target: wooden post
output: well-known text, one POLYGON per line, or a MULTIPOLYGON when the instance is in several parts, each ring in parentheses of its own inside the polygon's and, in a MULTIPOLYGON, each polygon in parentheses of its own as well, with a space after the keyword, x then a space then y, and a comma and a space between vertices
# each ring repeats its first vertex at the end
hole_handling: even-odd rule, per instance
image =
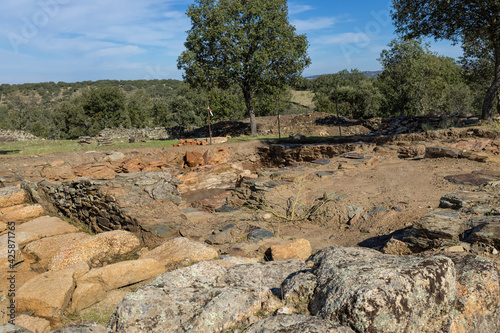
POLYGON ((210 111, 209 100, 207 96, 207 101, 208 117, 208 121, 209 133, 210 141, 210 145, 212 145, 212 139, 211 122, 211 109, 210 111))
POLYGON ((341 138, 342 136, 342 134, 340 120, 338 108, 338 85, 335 90, 335 101, 336 107, 337 119, 339 123, 339 132, 341 138))
POLYGON ((277 112, 278 131, 279 135, 279 141, 281 138, 280 121, 279 102, 279 95, 277 92, 276 96, 277 112))

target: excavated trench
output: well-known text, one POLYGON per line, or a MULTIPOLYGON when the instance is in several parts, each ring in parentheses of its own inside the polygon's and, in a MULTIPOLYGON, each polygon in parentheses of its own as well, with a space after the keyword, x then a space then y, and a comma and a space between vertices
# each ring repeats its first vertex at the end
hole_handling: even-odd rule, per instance
POLYGON ((263 169, 277 169, 322 159, 327 159, 351 152, 370 152, 377 146, 404 142, 410 145, 420 141, 441 140, 453 140, 470 137, 493 138, 498 137, 498 132, 477 128, 472 129, 451 129, 432 132, 401 135, 372 137, 368 136, 309 140, 281 143, 274 141, 264 142, 249 149, 241 149, 236 145, 231 149, 235 150, 227 164, 238 164, 244 166, 239 169, 231 167, 217 174, 217 169, 206 169, 196 173, 198 187, 187 188, 186 181, 182 182, 174 175, 166 171, 119 174, 112 180, 100 180, 78 179, 67 182, 43 182, 38 184, 36 194, 44 204, 68 218, 85 226, 91 231, 96 233, 113 230, 125 230, 140 234, 146 243, 157 243, 161 237, 152 234, 147 226, 156 226, 166 222, 172 215, 172 210, 178 209, 179 204, 184 201, 193 206, 203 199, 217 196, 236 187, 246 173, 254 173, 263 169), (204 177, 213 179, 204 183, 204 177))

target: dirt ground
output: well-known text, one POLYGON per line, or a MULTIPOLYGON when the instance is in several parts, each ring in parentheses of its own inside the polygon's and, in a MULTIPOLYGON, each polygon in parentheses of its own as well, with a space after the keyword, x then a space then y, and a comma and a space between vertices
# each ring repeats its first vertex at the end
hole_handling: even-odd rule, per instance
MULTIPOLYGON (((340 199, 332 202, 327 207, 330 211, 326 218, 292 222, 271 217, 263 211, 245 209, 229 214, 215 214, 213 218, 191 225, 188 234, 204 239, 215 229, 230 223, 243 222, 269 229, 279 235, 283 239, 307 238, 315 251, 331 245, 348 246, 375 244, 378 238, 409 226, 423 215, 439 206, 439 199, 445 194, 459 190, 477 190, 477 185, 458 185, 450 182, 443 177, 451 175, 465 174, 480 170, 500 172, 500 165, 495 158, 485 162, 453 158, 398 158, 398 151, 402 141, 395 141, 366 152, 367 157, 363 163, 340 156, 330 158, 329 163, 324 165, 307 162, 298 164, 295 172, 300 180, 272 190, 266 195, 269 201, 284 206, 289 198, 297 199, 305 205, 310 205, 323 196, 325 192, 334 192, 344 196, 340 199), (355 206, 362 209, 360 216, 354 221, 349 221, 347 206, 355 206), (300 196, 296 196, 300 188, 300 196)), ((96 154, 87 153, 68 152, 33 156, 0 156, 0 177, 6 185, 17 183, 24 178, 32 181, 30 170, 38 166, 60 160, 68 162, 73 166, 96 162, 96 154)), ((231 149, 233 154, 231 163, 243 163, 261 147, 268 146, 268 142, 253 141, 249 142, 219 144, 217 147, 231 149)), ((127 157, 158 156, 168 151, 180 154, 192 148, 188 147, 122 150, 127 157)), ((194 196, 192 194, 184 204, 184 208, 191 206, 199 207, 198 201, 213 199, 213 192, 202 192, 194 196)), ((281 170, 278 168, 261 167, 250 171, 257 174, 281 170)), ((460 139, 443 135, 442 140, 447 145, 460 139)), ((440 145, 439 138, 423 144, 440 145)), ((308 132, 313 133, 325 130, 311 127, 308 132)), ((406 142, 407 145, 421 142, 406 142)), ((227 248, 221 248, 222 252, 226 252, 227 248)))

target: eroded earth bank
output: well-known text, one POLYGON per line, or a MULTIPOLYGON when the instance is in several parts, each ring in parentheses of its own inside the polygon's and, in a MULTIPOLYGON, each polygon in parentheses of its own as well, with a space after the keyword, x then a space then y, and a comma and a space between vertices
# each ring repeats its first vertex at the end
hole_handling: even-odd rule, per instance
POLYGON ((497 332, 500 325, 500 278, 499 274, 500 228, 500 133, 480 128, 463 128, 411 134, 335 138, 259 141, 152 149, 51 154, 36 156, 0 156, 0 280, 1 324, 8 324, 11 304, 15 303, 15 324, 0 326, 0 332, 224 332, 497 332), (15 233, 15 263, 7 255, 15 233))

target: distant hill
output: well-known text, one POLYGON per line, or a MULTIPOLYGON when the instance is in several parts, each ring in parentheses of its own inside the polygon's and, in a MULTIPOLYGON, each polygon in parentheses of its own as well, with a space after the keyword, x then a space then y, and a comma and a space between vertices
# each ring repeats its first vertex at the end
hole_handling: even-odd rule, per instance
MULTIPOLYGON (((380 70, 377 70, 379 71, 364 71, 362 72, 365 76, 370 77, 376 77, 382 73, 384 71, 380 70)), ((321 75, 317 75, 305 77, 306 79, 313 80, 323 75, 329 75, 327 74, 319 74, 321 75)))

